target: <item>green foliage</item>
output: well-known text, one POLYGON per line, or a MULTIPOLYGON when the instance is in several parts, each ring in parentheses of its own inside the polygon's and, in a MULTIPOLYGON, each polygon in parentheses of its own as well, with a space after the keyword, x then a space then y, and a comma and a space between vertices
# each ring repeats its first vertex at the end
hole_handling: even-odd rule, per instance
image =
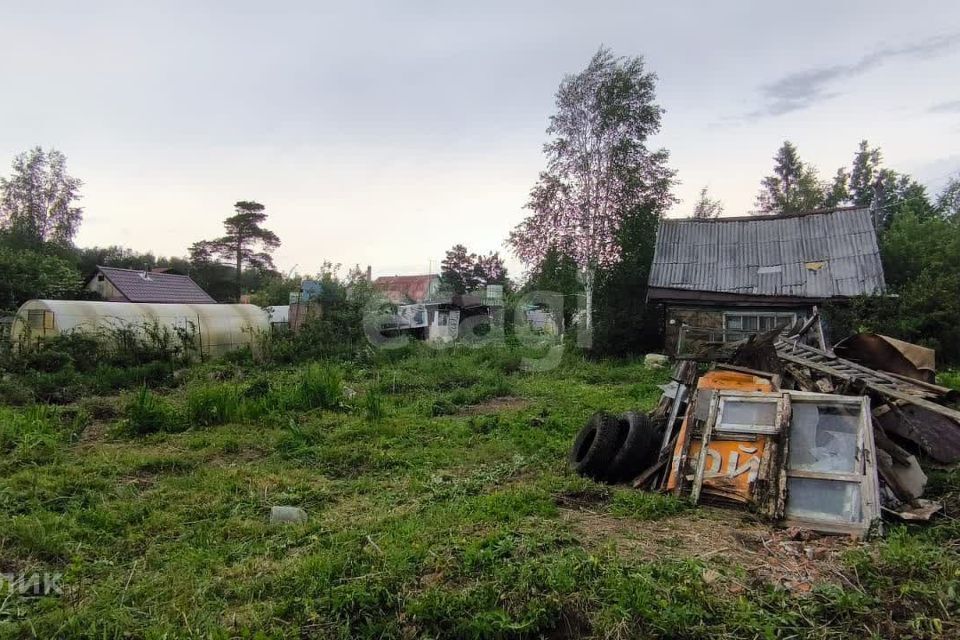
POLYGON ((236 385, 228 384, 191 387, 188 391, 185 402, 185 413, 187 421, 190 426, 196 426, 205 427, 235 422, 241 419, 243 406, 239 389, 236 385))
POLYGON ((36 147, 15 157, 12 164, 13 172, 9 178, 0 177, 0 224, 21 247, 39 247, 49 242, 67 247, 78 230, 82 215, 82 208, 75 203, 80 197, 79 190, 83 182, 66 173, 66 156, 55 149, 46 150, 36 147))
POLYGON ((789 141, 785 141, 774 158, 774 173, 761 181, 761 189, 757 197, 757 207, 760 212, 766 214, 784 214, 815 210, 823 205, 826 195, 815 168, 801 161, 796 146, 789 141))
POLYGON ((215 262, 219 259, 225 260, 235 265, 236 299, 239 299, 244 266, 259 273, 274 271, 274 265, 270 253, 282 244, 276 234, 262 226, 267 217, 264 206, 254 201, 239 201, 234 205, 235 214, 224 220, 225 235, 214 240, 197 242, 191 248, 191 261, 199 266, 204 266, 215 262))
POLYGON ((372 387, 364 394, 363 403, 366 419, 373 423, 379 423, 387 414, 384 396, 378 387, 372 387))
POLYGON ((339 368, 319 363, 312 363, 303 368, 293 387, 293 392, 287 399, 289 408, 298 409, 339 409, 344 399, 344 393, 342 373, 339 368))
POLYGON ((0 468, 33 465, 49 464, 61 457, 63 444, 71 441, 85 428, 88 418, 85 413, 62 414, 52 407, 39 405, 23 410, 17 410, 0 407, 0 452, 3 458, 0 468))
POLYGON ((690 502, 672 496, 633 490, 619 490, 614 493, 611 505, 611 514, 643 520, 659 519, 665 517, 675 515, 691 508, 690 502))
POLYGON ((841 336, 853 331, 870 331, 888 335, 934 348, 941 363, 960 363, 960 299, 955 293, 960 290, 960 220, 937 217, 922 217, 907 209, 894 217, 889 228, 880 236, 880 246, 888 285, 895 298, 861 298, 844 305, 832 305, 830 314, 834 336, 841 336))
MULTIPOLYGON (((235 420, 201 429, 101 442, 95 436, 73 445, 87 414, 102 411, 89 401, 75 414, 62 408, 0 409, 0 542, 7 564, 64 572, 65 594, 55 598, 10 598, 0 613, 0 628, 11 637, 178 637, 185 632, 204 637, 299 637, 310 634, 333 638, 736 637, 954 637, 957 584, 956 524, 949 519, 899 530, 835 563, 812 593, 797 596, 764 581, 752 556, 726 552, 731 543, 710 536, 686 558, 676 544, 692 527, 711 527, 715 517, 732 522, 730 514, 667 497, 593 483, 566 471, 567 448, 586 418, 600 406, 613 411, 652 409, 669 372, 646 369, 640 362, 567 359, 555 370, 533 374, 515 368, 516 348, 434 351, 420 346, 339 374, 364 394, 350 413, 287 408, 307 366, 251 371, 202 364, 187 375, 187 383, 162 397, 142 388, 122 401, 125 420, 128 403, 185 406, 196 388, 210 389, 218 417, 238 405, 235 420), (423 407, 438 400, 470 402, 495 390, 508 391, 524 401, 470 415, 426 416, 423 407), (267 523, 270 505, 301 505, 310 517, 301 527, 277 527, 267 523), (364 398, 372 391, 390 405, 389 419, 370 420, 364 398), (233 377, 226 383, 209 379, 228 369, 233 377), (720 576, 705 580, 708 568, 720 576)), ((960 489, 956 472, 931 474, 931 491, 951 495, 960 489)))
POLYGON ((14 248, 0 238, 0 310, 13 311, 29 299, 55 299, 68 297, 80 288, 81 282, 81 275, 70 260, 45 252, 32 249, 14 248))
POLYGON ((141 436, 168 430, 176 426, 177 418, 169 405, 161 398, 143 386, 129 398, 124 408, 125 429, 130 433, 141 436))
POLYGON ((103 393, 146 385, 152 387, 174 385, 174 370, 188 363, 195 351, 195 340, 191 329, 174 331, 152 324, 137 326, 112 327, 96 335, 72 332, 44 339, 32 346, 4 353, 0 361, 0 370, 6 371, 11 385, 19 385, 23 390, 41 401, 60 404, 71 402, 90 392, 103 393))
POLYGON ((595 299, 593 345, 590 353, 597 356, 619 356, 644 353, 654 349, 661 343, 662 317, 658 306, 646 304, 647 286, 659 219, 655 212, 646 207, 640 207, 626 216, 617 237, 618 242, 622 248, 621 260, 611 268, 599 275, 595 299))

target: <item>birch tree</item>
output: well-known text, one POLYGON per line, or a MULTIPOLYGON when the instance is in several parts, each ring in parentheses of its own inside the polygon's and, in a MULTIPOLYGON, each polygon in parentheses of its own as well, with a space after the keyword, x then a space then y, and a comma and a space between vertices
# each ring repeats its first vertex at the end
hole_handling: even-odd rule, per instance
POLYGON ((8 229, 19 242, 27 246, 39 246, 47 242, 69 245, 78 229, 82 219, 83 209, 75 204, 80 197, 81 180, 71 177, 66 171, 66 156, 55 149, 44 151, 40 146, 17 156, 13 162, 13 174, 8 178, 0 177, 0 227, 8 229))
POLYGON ((659 216, 673 200, 669 190, 674 174, 666 165, 668 155, 665 150, 650 151, 647 140, 659 131, 662 110, 655 102, 655 74, 646 71, 642 58, 615 57, 607 48, 600 48, 583 72, 565 77, 556 93, 556 110, 546 131, 550 138, 544 147, 547 166, 532 189, 526 208, 531 212, 510 234, 507 243, 521 260, 535 267, 553 250, 571 257, 579 268, 586 298, 586 327, 590 331, 593 321, 593 295, 598 272, 615 265, 622 255, 617 235, 626 216, 644 206, 659 216))

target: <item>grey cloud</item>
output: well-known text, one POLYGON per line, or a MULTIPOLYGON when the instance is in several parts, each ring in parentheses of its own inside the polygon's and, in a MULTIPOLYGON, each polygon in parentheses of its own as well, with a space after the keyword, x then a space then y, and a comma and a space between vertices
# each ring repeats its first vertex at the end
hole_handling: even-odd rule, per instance
MULTIPOLYGON (((899 59, 920 59, 933 57, 942 54, 960 42, 960 33, 931 38, 923 42, 897 47, 883 47, 851 63, 826 66, 788 74, 775 81, 760 87, 764 102, 763 106, 749 115, 751 117, 780 115, 809 108, 817 103, 839 95, 838 91, 830 91, 831 87, 840 81, 852 79, 877 68, 888 62, 899 59)), ((955 106, 959 103, 947 103, 955 106)))

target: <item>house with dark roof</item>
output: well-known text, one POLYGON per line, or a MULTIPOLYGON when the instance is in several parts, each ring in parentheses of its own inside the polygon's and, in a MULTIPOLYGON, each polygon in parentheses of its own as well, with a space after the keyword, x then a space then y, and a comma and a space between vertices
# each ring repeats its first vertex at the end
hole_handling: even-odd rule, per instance
POLYGON ((96 271, 86 283, 85 289, 95 292, 105 301, 143 303, 216 304, 215 300, 210 296, 188 276, 165 271, 152 271, 125 269, 112 267, 98 266, 96 271))
POLYGON ((664 305, 665 315, 665 344, 671 354, 681 347, 686 327, 712 331, 711 339, 736 339, 744 335, 797 323, 810 317, 818 305, 862 295, 879 295, 885 292, 884 276, 871 211, 866 208, 849 207, 795 214, 705 219, 665 219, 660 224, 648 284, 648 301, 664 305))

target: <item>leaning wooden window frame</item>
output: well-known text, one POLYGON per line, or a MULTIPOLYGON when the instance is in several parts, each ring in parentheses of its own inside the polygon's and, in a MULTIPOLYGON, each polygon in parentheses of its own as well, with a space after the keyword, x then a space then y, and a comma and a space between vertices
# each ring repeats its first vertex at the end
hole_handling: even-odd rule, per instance
POLYGON ((790 525, 836 533, 865 536, 880 523, 879 491, 869 398, 794 391, 749 391, 715 390, 713 394, 698 396, 709 402, 709 407, 694 408, 687 417, 702 423, 698 429, 691 423, 691 435, 698 430, 700 438, 689 438, 673 467, 679 478, 674 485, 677 492, 686 489, 683 480, 688 480, 691 500, 698 502, 702 496, 727 502, 746 504, 762 514, 790 525), (821 425, 823 416, 833 416, 832 429, 821 425), (689 462, 693 465, 693 473, 680 472, 689 462), (811 410, 816 410, 816 422, 810 425, 811 410))
POLYGON ((880 528, 879 486, 876 465, 876 454, 869 398, 796 391, 790 391, 793 408, 790 437, 791 453, 786 459, 787 499, 785 519, 788 524, 825 531, 865 536, 873 527, 880 528), (815 407, 818 415, 814 430, 814 447, 805 446, 801 430, 801 416, 805 407, 815 407), (839 417, 830 428, 821 428, 824 416, 839 417), (833 440, 833 450, 818 442, 823 440, 822 435, 833 440), (813 457, 815 463, 800 461, 801 454, 813 457), (842 508, 837 508, 837 497, 842 499, 842 508), (820 458, 815 455, 816 450, 822 452, 820 458))

